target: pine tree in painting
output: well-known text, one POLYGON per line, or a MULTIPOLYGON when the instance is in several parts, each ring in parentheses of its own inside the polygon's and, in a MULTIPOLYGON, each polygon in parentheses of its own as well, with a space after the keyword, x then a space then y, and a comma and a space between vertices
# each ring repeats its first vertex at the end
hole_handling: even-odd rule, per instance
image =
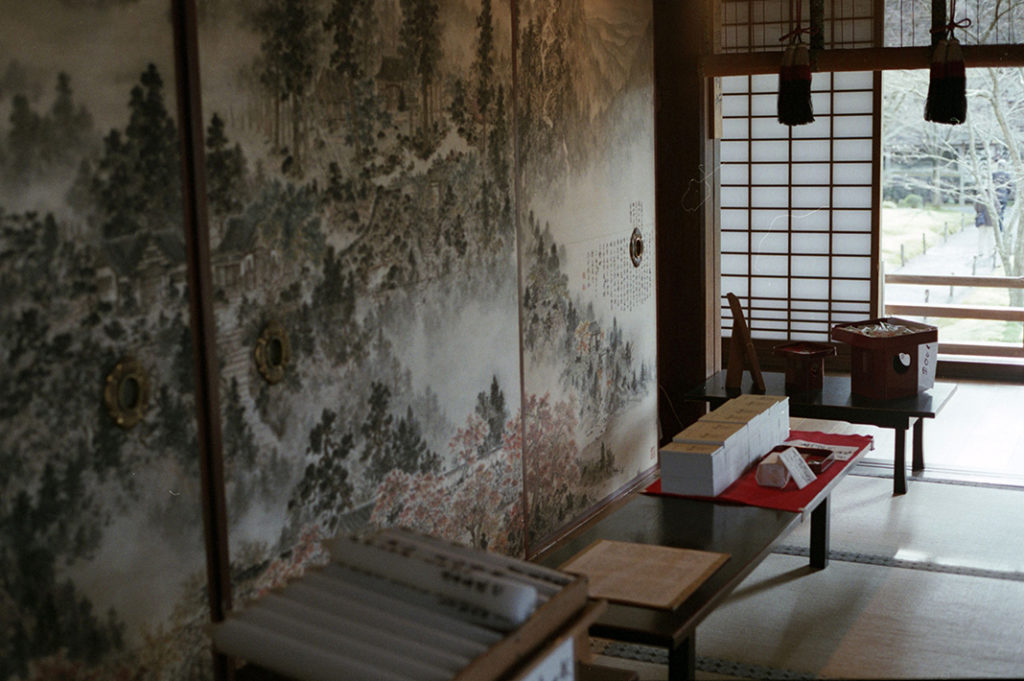
POLYGON ((32 97, 27 94, 28 85, 15 78, 17 86, 11 99, 11 111, 8 122, 6 151, 0 146, 0 169, 4 170, 5 179, 13 184, 24 184, 52 171, 75 167, 82 157, 90 153, 94 144, 91 113, 83 106, 75 104, 70 76, 61 71, 57 77, 54 99, 48 114, 41 114, 32 109, 32 97))
POLYGON ((442 56, 442 51, 440 39, 439 6, 437 0, 400 0, 402 12, 402 23, 399 31, 400 51, 403 57, 420 80, 420 103, 421 111, 419 152, 425 159, 433 147, 428 142, 432 126, 432 113, 430 107, 430 89, 437 75, 438 66, 442 56))
POLYGON ((224 120, 214 112, 206 131, 206 153, 207 189, 210 212, 215 219, 223 219, 227 216, 241 212, 248 198, 247 175, 247 163, 241 147, 237 142, 232 148, 226 135, 224 120))
POLYGON ((41 117, 31 109, 27 97, 22 94, 14 95, 11 105, 10 126, 8 133, 8 165, 13 177, 25 183, 37 167, 37 150, 44 136, 44 130, 41 117))
POLYGON ((320 39, 321 19, 313 0, 265 0, 250 10, 249 21, 261 37, 259 71, 259 80, 274 103, 273 138, 275 151, 286 151, 281 171, 300 178, 304 172, 306 109, 305 100, 312 88, 320 39), (282 104, 286 105, 291 118, 290 146, 283 148, 282 104))
POLYGON ((348 459, 354 448, 353 434, 344 430, 337 413, 329 409, 324 409, 318 422, 310 432, 307 452, 312 458, 306 466, 304 474, 289 503, 289 508, 312 516, 311 522, 330 531, 334 530, 340 514, 350 507, 352 502, 353 487, 349 480, 348 459))
POLYGON ((54 161, 62 163, 74 162, 83 150, 87 148, 90 142, 89 137, 93 123, 91 114, 81 105, 76 108, 74 101, 70 76, 62 71, 58 76, 55 99, 50 111, 50 134, 47 141, 51 156, 54 161))
POLYGON ((483 392, 478 393, 475 414, 480 417, 487 426, 487 433, 480 446, 481 454, 496 448, 501 444, 503 430, 508 417, 504 393, 501 389, 496 376, 493 375, 489 393, 483 392))
POLYGON ((329 60, 330 67, 340 83, 342 103, 339 111, 329 113, 329 120, 339 116, 345 128, 345 143, 354 147, 356 160, 364 161, 370 158, 375 149, 375 131, 380 115, 372 70, 375 66, 379 47, 375 41, 365 39, 379 31, 378 19, 375 3, 371 0, 334 0, 323 23, 323 27, 330 37, 333 47, 329 60))
POLYGON ((129 95, 129 121, 124 130, 112 129, 104 140, 104 150, 92 177, 88 179, 88 194, 105 238, 110 239, 142 233, 151 233, 165 229, 175 229, 180 233, 181 213, 181 196, 180 161, 176 125, 166 110, 162 77, 151 63, 129 95))

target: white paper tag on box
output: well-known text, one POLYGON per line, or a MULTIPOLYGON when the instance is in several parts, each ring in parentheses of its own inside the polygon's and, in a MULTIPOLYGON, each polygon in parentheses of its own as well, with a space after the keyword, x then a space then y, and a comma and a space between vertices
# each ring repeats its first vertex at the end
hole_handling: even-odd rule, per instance
POLYGON ((937 343, 926 343, 918 345, 918 393, 930 389, 934 386, 936 365, 937 361, 937 343))
POLYGON ((797 449, 790 447, 779 453, 779 458, 789 472, 799 489, 802 489, 815 480, 816 476, 807 464, 797 449))

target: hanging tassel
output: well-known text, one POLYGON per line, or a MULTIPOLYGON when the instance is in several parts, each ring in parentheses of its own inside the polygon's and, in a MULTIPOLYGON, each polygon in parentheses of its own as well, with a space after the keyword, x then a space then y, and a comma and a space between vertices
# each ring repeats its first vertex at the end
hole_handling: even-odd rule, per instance
POLYGON ((794 45, 787 45, 784 49, 779 72, 778 97, 777 104, 777 119, 780 124, 786 124, 791 118, 790 112, 792 96, 791 89, 793 61, 795 50, 794 45))
POLYGON ((937 43, 933 51, 930 63, 930 71, 928 92, 926 97, 924 119, 928 121, 939 123, 946 123, 948 119, 947 98, 945 93, 947 88, 946 73, 947 41, 941 38, 937 43))
POLYGON ((811 73, 808 47, 802 43, 788 45, 784 50, 782 63, 780 70, 778 100, 778 123, 790 126, 806 124, 814 121, 813 110, 811 99, 811 73))
POLYGON ((967 112, 966 89, 966 75, 963 54, 958 40, 951 36, 947 41, 946 64, 946 94, 948 105, 948 117, 946 122, 952 125, 958 125, 965 122, 967 112))
POLYGON ((949 17, 950 21, 946 25, 942 0, 937 0, 933 4, 933 26, 938 25, 933 30, 933 35, 937 36, 930 64, 929 88, 925 106, 924 120, 942 124, 957 125, 965 123, 967 110, 965 66, 960 42, 952 35, 955 28, 965 28, 971 25, 971 19, 955 20, 956 5, 955 0, 951 0, 949 17))

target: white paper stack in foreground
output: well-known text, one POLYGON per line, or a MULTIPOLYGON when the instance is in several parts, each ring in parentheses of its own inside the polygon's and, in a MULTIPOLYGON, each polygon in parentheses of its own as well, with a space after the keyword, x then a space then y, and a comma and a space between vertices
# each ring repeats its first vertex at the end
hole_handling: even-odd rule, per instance
MULTIPOLYGON (((457 678, 465 669, 480 669, 479 661, 523 632, 523 625, 545 602, 565 603, 566 586, 578 586, 575 577, 525 561, 460 546, 407 531, 392 529, 362 536, 340 536, 328 543, 333 561, 324 567, 310 569, 301 577, 265 595, 211 626, 210 633, 217 650, 301 681, 373 680, 378 681, 444 681, 457 678)), ((585 604, 585 584, 579 592, 579 605, 585 604)))

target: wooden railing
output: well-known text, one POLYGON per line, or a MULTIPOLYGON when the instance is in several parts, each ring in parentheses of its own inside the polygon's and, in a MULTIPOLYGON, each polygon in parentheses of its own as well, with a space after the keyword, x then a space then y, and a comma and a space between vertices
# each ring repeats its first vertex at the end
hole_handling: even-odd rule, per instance
MULTIPOLYGON (((1024 323, 1024 307, 964 305, 925 304, 885 304, 885 315, 913 317, 931 317, 1019 322, 1024 323)), ((926 286, 981 287, 1007 289, 1024 289, 1024 277, 996 277, 974 276, 886 274, 885 284, 902 284, 926 286)), ((958 343, 943 342, 940 338, 939 352, 943 354, 1009 357, 1024 358, 1024 339, 1020 345, 992 342, 958 343)))

